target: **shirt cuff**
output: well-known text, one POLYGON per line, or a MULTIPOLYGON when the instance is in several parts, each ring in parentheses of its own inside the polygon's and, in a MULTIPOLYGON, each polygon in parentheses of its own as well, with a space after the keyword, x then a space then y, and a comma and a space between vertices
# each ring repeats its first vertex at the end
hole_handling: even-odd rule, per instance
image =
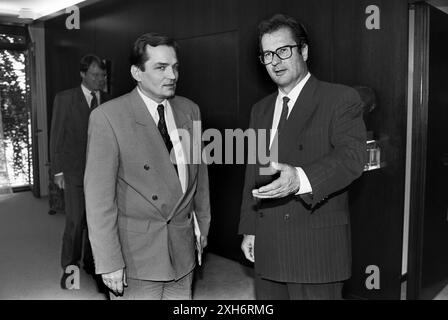
POLYGON ((308 193, 312 193, 312 188, 310 184, 309 180, 306 175, 304 171, 301 167, 296 167, 297 172, 299 177, 300 185, 299 189, 295 195, 299 195, 308 193))
POLYGON ((54 174, 54 176, 62 176, 63 174, 63 172, 59 172, 59 173, 54 174))

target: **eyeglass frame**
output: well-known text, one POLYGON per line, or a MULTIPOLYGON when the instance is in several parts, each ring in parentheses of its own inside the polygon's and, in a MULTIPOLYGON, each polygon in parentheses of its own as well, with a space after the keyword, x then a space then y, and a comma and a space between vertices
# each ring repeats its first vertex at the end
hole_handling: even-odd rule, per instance
POLYGON ((264 51, 259 55, 259 59, 260 61, 263 65, 267 65, 271 64, 274 58, 274 54, 275 55, 281 60, 285 60, 291 58, 293 52, 292 48, 297 47, 301 47, 301 45, 297 45, 297 44, 295 45, 286 45, 278 48, 274 51, 264 51), (288 57, 282 58, 277 52, 279 49, 289 48, 290 52, 290 54, 288 57), (269 63, 264 63, 264 59, 263 58, 264 54, 269 53, 267 52, 271 53, 272 59, 269 63))

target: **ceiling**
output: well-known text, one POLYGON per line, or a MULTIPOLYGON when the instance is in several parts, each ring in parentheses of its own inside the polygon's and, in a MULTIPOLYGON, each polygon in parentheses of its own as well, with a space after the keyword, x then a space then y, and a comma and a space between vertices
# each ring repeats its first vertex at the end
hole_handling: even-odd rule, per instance
MULTIPOLYGON (((66 13, 61 11, 66 8, 77 4, 80 8, 103 0, 0 0, 0 24, 25 24, 30 23, 36 20, 42 21, 61 13, 66 13)), ((427 0, 427 2, 445 12, 448 13, 448 0, 427 0)), ((416 0, 409 0, 409 3, 416 2, 416 0)))
POLYGON ((430 3, 433 6, 447 13, 448 13, 448 0, 427 0, 426 2, 430 3))
POLYGON ((82 7, 101 0, 0 0, 0 23, 9 24, 25 24, 30 23, 36 20, 45 20, 55 15, 59 12, 64 13, 63 9, 76 5, 82 7))

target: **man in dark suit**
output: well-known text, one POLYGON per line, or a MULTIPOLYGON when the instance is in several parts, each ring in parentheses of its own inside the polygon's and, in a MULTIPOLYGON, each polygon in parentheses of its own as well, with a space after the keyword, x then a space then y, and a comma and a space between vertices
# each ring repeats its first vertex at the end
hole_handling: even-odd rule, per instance
POLYGON ((192 163, 193 152, 201 151, 200 138, 192 141, 194 122, 200 123, 200 108, 189 99, 175 95, 178 74, 177 44, 172 38, 150 32, 141 36, 135 41, 131 55, 131 74, 137 84, 131 92, 110 101, 92 112, 89 123, 87 162, 85 174, 85 186, 88 228, 95 261, 96 273, 101 275, 104 282, 114 294, 109 296, 114 299, 191 299, 193 272, 196 263, 195 247, 200 251, 206 246, 210 220, 210 211, 207 167, 205 163, 192 163))
POLYGON ((87 235, 83 181, 86 159, 87 135, 88 119, 92 110, 108 99, 107 95, 100 90, 104 87, 106 74, 104 63, 97 56, 88 54, 80 60, 80 73, 82 80, 81 85, 61 92, 57 94, 54 101, 50 140, 51 171, 55 184, 64 191, 66 219, 62 245, 61 264, 64 271, 61 281, 61 287, 67 289, 66 279, 72 272, 66 272, 68 266, 74 265, 78 266, 83 253, 83 266, 87 273, 94 274, 94 266, 91 248, 87 235))
POLYGON ((274 130, 267 142, 274 158, 277 151, 277 161, 271 163, 270 168, 261 168, 262 164, 247 165, 239 229, 239 233, 244 235, 241 247, 247 259, 255 263, 255 284, 257 299, 341 299, 342 281, 348 279, 351 273, 351 252, 347 186, 362 173, 365 161, 366 139, 365 126, 362 120, 362 104, 356 91, 349 87, 320 81, 308 72, 307 62, 309 55, 308 37, 302 25, 292 18, 284 15, 277 15, 259 24, 260 59, 271 78, 278 85, 278 92, 272 94, 253 105, 249 128, 274 130), (260 169, 270 170, 272 175, 270 179, 260 169))

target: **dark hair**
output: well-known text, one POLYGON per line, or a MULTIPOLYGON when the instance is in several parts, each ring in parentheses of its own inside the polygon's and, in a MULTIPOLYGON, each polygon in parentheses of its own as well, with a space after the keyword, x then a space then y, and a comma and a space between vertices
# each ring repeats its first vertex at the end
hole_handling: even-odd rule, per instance
POLYGON ((105 70, 106 68, 105 64, 104 63, 98 56, 92 54, 88 54, 84 56, 83 56, 80 61, 80 71, 83 72, 87 72, 87 71, 92 64, 97 64, 100 69, 105 70))
POLYGON ((177 56, 179 48, 177 42, 173 39, 167 36, 162 35, 157 33, 146 33, 137 38, 133 46, 130 56, 130 64, 137 66, 140 70, 145 71, 144 63, 149 59, 146 52, 146 46, 149 45, 155 47, 162 45, 174 48, 177 56))
POLYGON ((276 14, 270 18, 266 20, 261 21, 258 26, 259 36, 259 48, 261 53, 262 47, 261 40, 263 35, 265 34, 274 32, 282 28, 288 28, 291 32, 296 42, 299 47, 299 53, 301 52, 300 50, 305 44, 309 46, 309 42, 307 32, 304 26, 293 18, 289 16, 282 14, 276 14))

